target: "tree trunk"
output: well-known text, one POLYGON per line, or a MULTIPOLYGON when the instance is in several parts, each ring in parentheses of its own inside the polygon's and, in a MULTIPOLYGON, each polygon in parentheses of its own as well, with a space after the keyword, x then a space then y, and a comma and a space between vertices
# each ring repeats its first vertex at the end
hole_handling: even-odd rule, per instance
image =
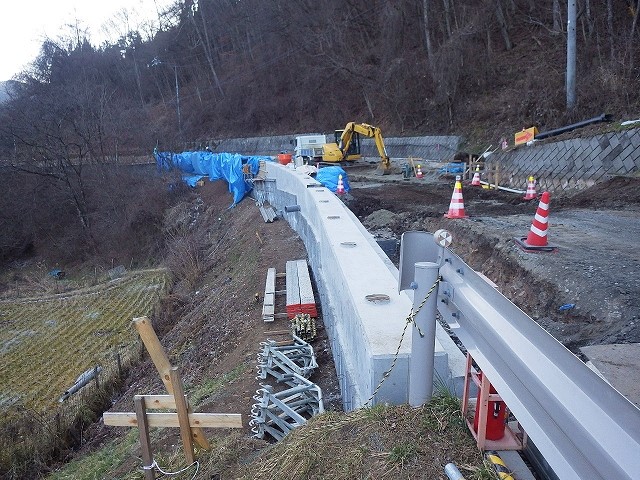
POLYGON ((450 12, 451 8, 450 4, 450 0, 443 0, 446 26, 447 34, 450 37, 452 33, 451 25, 450 20, 450 12))
POLYGON ((223 98, 225 96, 214 65, 214 61, 211 50, 204 11, 202 10, 203 2, 199 3, 200 12, 199 13, 203 26, 201 30, 198 26, 195 17, 196 13, 195 12, 190 16, 193 22, 194 28, 199 39, 203 46, 203 48, 208 65, 212 74, 212 77, 217 88, 223 98))
POLYGON ((429 22, 429 0, 423 0, 423 17, 424 25, 425 43, 426 47, 429 66, 431 75, 433 76, 434 70, 434 55, 433 46, 431 40, 431 34, 429 22))
POLYGON ((634 66, 634 50, 635 45, 634 40, 635 30, 637 25, 638 15, 638 11, 640 7, 640 0, 638 0, 634 9, 633 10, 633 20, 631 29, 629 37, 628 47, 629 61, 629 73, 632 73, 634 66))
POLYGON ((553 26, 552 30, 554 34, 559 34, 561 31, 561 17, 559 0, 553 0, 553 26))
POLYGON ((576 10, 576 0, 568 0, 567 34, 567 59, 566 82, 566 104, 567 110, 571 110, 575 108, 576 102, 576 21, 577 17, 576 10))
POLYGON ((591 39, 593 38, 594 28, 594 24, 590 6, 590 0, 585 0, 585 9, 586 19, 588 27, 588 38, 591 39))
POLYGON ((615 56, 614 41, 613 15, 613 11, 612 0, 607 0, 607 23, 608 33, 610 48, 610 60, 613 62, 615 56))
POLYGON ((505 50, 510 50, 512 47, 512 43, 511 43, 505 18, 502 6, 500 0, 496 0, 495 6, 496 8, 496 15, 500 28, 501 32, 505 45, 505 50))

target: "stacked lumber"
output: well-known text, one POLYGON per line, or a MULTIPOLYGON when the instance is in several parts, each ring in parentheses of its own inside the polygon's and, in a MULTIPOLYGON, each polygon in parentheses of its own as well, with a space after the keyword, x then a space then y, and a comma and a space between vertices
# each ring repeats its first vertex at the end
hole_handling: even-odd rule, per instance
POLYGON ((308 266, 306 260, 287 261, 286 265, 286 310, 288 318, 292 319, 298 314, 307 314, 312 317, 317 317, 317 312, 315 298, 313 292, 308 266))
POLYGON ((264 295, 262 315, 263 321, 268 322, 274 322, 275 294, 275 290, 276 268, 269 268, 267 271, 267 275, 264 295))

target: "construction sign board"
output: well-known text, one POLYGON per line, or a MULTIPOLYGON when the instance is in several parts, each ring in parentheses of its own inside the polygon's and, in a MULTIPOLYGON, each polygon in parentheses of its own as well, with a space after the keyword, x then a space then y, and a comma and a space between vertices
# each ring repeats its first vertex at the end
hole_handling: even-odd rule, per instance
POLYGON ((514 137, 515 145, 518 145, 526 143, 534 139, 538 132, 537 128, 535 126, 523 130, 516 133, 514 137))

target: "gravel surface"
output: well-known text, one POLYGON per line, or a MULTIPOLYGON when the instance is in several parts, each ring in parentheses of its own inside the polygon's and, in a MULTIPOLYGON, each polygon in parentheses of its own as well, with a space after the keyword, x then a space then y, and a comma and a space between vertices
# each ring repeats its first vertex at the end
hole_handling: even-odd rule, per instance
POLYGON ((453 178, 403 181, 397 174, 380 179, 369 175, 367 170, 356 170, 351 178, 352 189, 346 203, 375 235, 386 238, 392 233, 398 238, 405 231, 447 229, 454 235, 453 250, 475 269, 484 273, 495 282, 503 293, 570 349, 578 354, 580 347, 587 345, 640 342, 640 178, 617 177, 572 196, 560 194, 551 199, 548 236, 550 244, 559 247, 556 253, 536 254, 523 252, 514 242, 513 237, 526 237, 538 205, 537 201, 525 202, 520 195, 468 186, 462 188, 467 219, 451 220, 441 217, 448 209, 453 186, 453 178))

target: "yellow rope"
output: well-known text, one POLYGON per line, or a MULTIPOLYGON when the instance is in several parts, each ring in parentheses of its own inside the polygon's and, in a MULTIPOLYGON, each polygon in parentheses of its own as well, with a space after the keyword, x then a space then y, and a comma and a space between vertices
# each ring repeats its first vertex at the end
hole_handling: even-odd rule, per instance
POLYGON ((364 406, 368 405, 374 398, 379 391, 383 383, 390 375, 396 364, 399 353, 407 328, 411 322, 413 323, 421 337, 425 337, 423 333, 416 323, 415 317, 419 312, 442 279, 439 275, 435 282, 427 293, 425 297, 414 312, 413 307, 409 315, 407 316, 405 325, 391 365, 389 369, 385 371, 379 383, 369 399, 365 402, 364 406))

